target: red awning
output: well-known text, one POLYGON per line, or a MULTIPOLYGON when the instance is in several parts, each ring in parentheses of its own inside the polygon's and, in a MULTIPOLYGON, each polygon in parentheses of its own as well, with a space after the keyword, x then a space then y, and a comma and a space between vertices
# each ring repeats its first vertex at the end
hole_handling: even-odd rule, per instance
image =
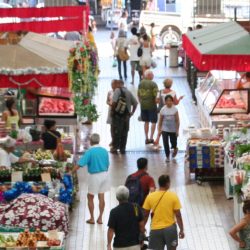
POLYGON ((219 70, 249 71, 250 71, 250 36, 248 30, 244 28, 244 25, 250 23, 250 22, 243 23, 232 22, 220 24, 214 27, 210 27, 199 30, 192 32, 183 35, 183 47, 186 52, 187 56, 191 59, 194 64, 200 71, 219 70))
POLYGON ((68 76, 67 72, 62 74, 51 74, 45 75, 41 74, 35 75, 26 75, 12 76, 0 75, 0 87, 3 88, 24 88, 31 87, 35 88, 46 87, 56 86, 57 87, 68 88, 68 76))
POLYGON ((61 7, 55 7, 33 8, 0 8, 0 31, 30 31, 40 33, 46 33, 62 31, 86 31, 88 26, 89 6, 65 6, 61 7))

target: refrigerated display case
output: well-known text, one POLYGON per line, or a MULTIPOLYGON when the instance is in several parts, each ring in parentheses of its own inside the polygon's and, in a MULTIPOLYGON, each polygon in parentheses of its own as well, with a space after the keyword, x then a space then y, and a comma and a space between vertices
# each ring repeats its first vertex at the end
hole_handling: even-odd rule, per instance
POLYGON ((202 81, 200 85, 196 90, 197 105, 201 123, 202 127, 211 127, 216 126, 220 124, 227 125, 237 123, 238 119, 236 119, 237 115, 244 116, 248 121, 249 107, 250 109, 249 100, 249 89, 236 89, 236 83, 239 76, 236 72, 231 72, 211 71, 207 76, 204 81, 202 81))

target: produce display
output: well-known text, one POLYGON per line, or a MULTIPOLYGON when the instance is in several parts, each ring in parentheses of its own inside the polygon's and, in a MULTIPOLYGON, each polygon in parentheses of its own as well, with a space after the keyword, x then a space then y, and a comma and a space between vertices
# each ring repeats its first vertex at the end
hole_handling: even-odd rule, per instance
POLYGON ((42 114, 67 114, 74 115, 74 105, 72 101, 68 100, 59 99, 43 97, 40 102, 39 107, 39 113, 42 114))
MULTIPOLYGON (((25 231, 18 234, 19 233, 10 233, 0 234, 0 247, 5 249, 6 248, 15 248, 15 249, 23 247, 34 248, 46 247, 50 247, 61 246, 62 244, 62 239, 57 239, 49 238, 49 234, 47 233, 41 232, 40 229, 36 229, 36 231, 35 232, 31 232, 27 229, 25 229, 25 231)), ((58 235, 62 236, 63 234, 59 232, 58 235)))
POLYGON ((10 235, 5 236, 5 235, 0 234, 0 247, 2 248, 11 247, 15 247, 16 245, 16 238, 15 240, 14 236, 10 235))

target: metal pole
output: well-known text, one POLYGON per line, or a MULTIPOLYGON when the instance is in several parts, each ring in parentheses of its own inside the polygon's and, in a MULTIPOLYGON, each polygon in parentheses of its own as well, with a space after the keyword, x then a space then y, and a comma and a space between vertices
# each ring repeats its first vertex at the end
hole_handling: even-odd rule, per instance
POLYGON ((237 21, 237 7, 234 7, 234 21, 237 21))
POLYGON ((112 0, 111 13, 111 31, 113 31, 113 21, 114 7, 114 1, 116 0, 112 0))

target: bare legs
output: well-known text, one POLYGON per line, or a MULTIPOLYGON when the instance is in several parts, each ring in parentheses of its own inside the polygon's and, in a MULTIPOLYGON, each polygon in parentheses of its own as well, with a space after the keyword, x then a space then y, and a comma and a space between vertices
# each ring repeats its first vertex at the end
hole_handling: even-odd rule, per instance
POLYGON ((153 140, 154 135, 156 127, 156 123, 152 123, 151 125, 151 129, 150 140, 153 140))
POLYGON ((94 216, 94 195, 88 193, 87 197, 88 199, 88 206, 90 214, 90 219, 86 221, 86 222, 90 224, 94 224, 95 223, 94 216))
POLYGON ((103 214, 105 206, 104 193, 100 194, 98 194, 99 204, 99 216, 97 222, 99 224, 103 224, 102 219, 103 214))
POLYGON ((149 129, 149 122, 145 122, 144 127, 145 134, 146 140, 151 139, 149 140, 153 140, 154 135, 156 127, 156 123, 151 123, 151 129, 150 138, 148 137, 149 129))
MULTIPOLYGON (((90 194, 87 195, 88 201, 88 206, 90 214, 90 219, 86 221, 86 222, 90 224, 94 224, 95 223, 94 214, 94 195, 90 194)), ((102 224, 102 218, 105 206, 104 193, 100 193, 102 194, 98 194, 99 204, 99 216, 97 222, 98 224, 102 224)))
POLYGON ((144 128, 146 140, 148 140, 149 126, 149 122, 145 122, 144 124, 144 128))

